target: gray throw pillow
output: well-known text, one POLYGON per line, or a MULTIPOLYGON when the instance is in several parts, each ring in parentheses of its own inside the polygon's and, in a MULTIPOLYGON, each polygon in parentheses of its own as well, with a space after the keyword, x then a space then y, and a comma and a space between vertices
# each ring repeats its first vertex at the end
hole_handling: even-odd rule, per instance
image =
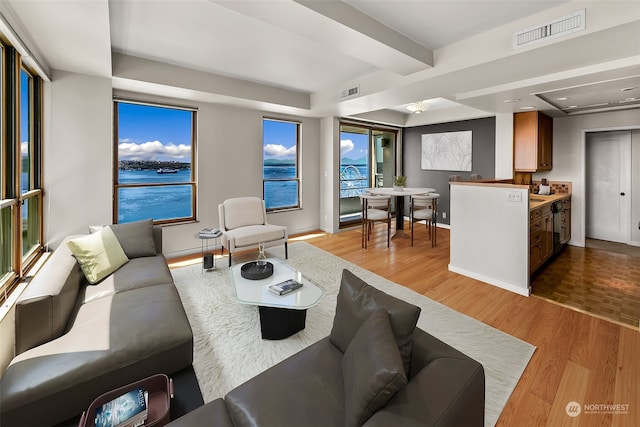
POLYGON ((405 373, 409 374, 413 341, 413 334, 421 309, 416 306, 385 293, 369 285, 345 268, 342 275, 341 284, 337 299, 336 312, 332 330, 329 338, 332 343, 344 353, 358 330, 367 318, 378 308, 386 308, 391 325, 402 359, 405 373))
POLYGON ((362 325, 349 345, 343 357, 342 365, 345 401, 345 427, 358 427, 364 424, 368 419, 388 402, 395 393, 407 384, 407 379, 395 339, 390 324, 388 315, 385 309, 381 308, 374 311, 371 315, 362 325))
POLYGON ((125 253, 129 259, 148 256, 156 256, 155 242, 153 236, 153 219, 148 219, 128 223, 114 224, 109 226, 117 238, 125 253))

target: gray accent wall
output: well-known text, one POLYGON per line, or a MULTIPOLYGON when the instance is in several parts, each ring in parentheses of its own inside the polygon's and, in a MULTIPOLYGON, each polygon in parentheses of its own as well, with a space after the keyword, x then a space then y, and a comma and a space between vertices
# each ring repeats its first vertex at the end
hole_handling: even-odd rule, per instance
MULTIPOLYGON (((449 211, 449 175, 461 175, 463 180, 468 180, 471 174, 478 174, 486 179, 495 177, 495 150, 496 122, 495 117, 404 128, 403 133, 403 172, 407 177, 407 187, 434 187, 441 196, 438 203, 439 212, 438 223, 450 224, 449 211), (421 170, 421 140, 423 134, 472 130, 472 172, 421 170)), ((409 215, 408 198, 406 198, 405 214, 409 215)))

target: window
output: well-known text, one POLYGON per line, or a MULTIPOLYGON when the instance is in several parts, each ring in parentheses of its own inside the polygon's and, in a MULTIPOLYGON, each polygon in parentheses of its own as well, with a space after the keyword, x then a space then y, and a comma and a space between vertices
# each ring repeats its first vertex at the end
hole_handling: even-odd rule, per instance
POLYGON ((194 160, 195 144, 196 112, 192 109, 136 103, 127 101, 116 101, 114 106, 115 118, 115 155, 116 163, 114 167, 114 223, 122 223, 151 218, 158 224, 191 221, 195 220, 196 200, 195 164, 194 160))
POLYGON ((0 121, 3 131, 0 137, 0 300, 4 300, 42 253, 43 193, 41 178, 42 145, 41 132, 42 79, 23 65, 19 54, 12 46, 0 43, 0 121))
POLYGON ((280 120, 263 119, 263 195, 267 211, 273 211, 300 208, 300 178, 299 163, 300 123, 280 120))
POLYGON ((392 187, 396 159, 395 155, 397 134, 396 130, 349 123, 340 123, 340 130, 340 227, 346 227, 351 226, 361 221, 361 202, 358 196, 370 187, 392 187))

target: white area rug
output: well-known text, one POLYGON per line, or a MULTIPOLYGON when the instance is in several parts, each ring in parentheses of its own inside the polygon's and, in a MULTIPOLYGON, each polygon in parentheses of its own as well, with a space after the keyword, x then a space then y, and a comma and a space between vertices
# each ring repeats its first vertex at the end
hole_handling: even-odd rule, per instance
MULTIPOLYGON (((485 424, 493 427, 535 350, 534 346, 500 331, 331 254, 304 242, 289 244, 289 264, 297 268, 311 281, 324 290, 326 295, 321 303, 307 312, 306 328, 298 334, 281 341, 261 340, 258 307, 235 303, 230 286, 229 271, 226 267, 226 259, 218 264, 218 270, 203 273, 200 265, 175 269, 172 273, 194 333, 194 368, 205 403, 224 396, 227 392, 275 364, 313 343, 329 335, 334 318, 337 294, 342 270, 346 268, 376 288, 421 307, 422 311, 417 324, 420 328, 473 358, 484 365, 486 380, 485 424)), ((283 247, 267 249, 268 256, 284 259, 283 247)), ((234 263, 252 260, 248 258, 234 257, 234 263)))

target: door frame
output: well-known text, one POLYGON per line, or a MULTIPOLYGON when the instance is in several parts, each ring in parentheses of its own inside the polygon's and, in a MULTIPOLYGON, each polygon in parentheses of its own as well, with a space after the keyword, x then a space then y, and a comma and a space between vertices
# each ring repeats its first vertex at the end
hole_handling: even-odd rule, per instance
MULTIPOLYGON (((593 133, 615 131, 632 131, 640 128, 640 126, 623 126, 619 127, 594 128, 590 129, 582 129, 581 134, 581 147, 582 151, 581 156, 581 187, 577 195, 582 198, 582 208, 580 224, 581 224, 581 239, 577 242, 579 246, 584 247, 586 246, 586 217, 587 205, 586 201, 587 197, 586 190, 587 176, 587 133, 593 133)), ((629 215, 631 218, 631 210, 633 205, 633 201, 631 198, 629 205, 629 215)), ((629 242, 631 242, 631 229, 632 223, 629 232, 629 242)), ((630 180, 632 179, 633 171, 631 168, 630 173, 630 180)), ((632 141, 632 151, 633 149, 633 139, 632 141)))

